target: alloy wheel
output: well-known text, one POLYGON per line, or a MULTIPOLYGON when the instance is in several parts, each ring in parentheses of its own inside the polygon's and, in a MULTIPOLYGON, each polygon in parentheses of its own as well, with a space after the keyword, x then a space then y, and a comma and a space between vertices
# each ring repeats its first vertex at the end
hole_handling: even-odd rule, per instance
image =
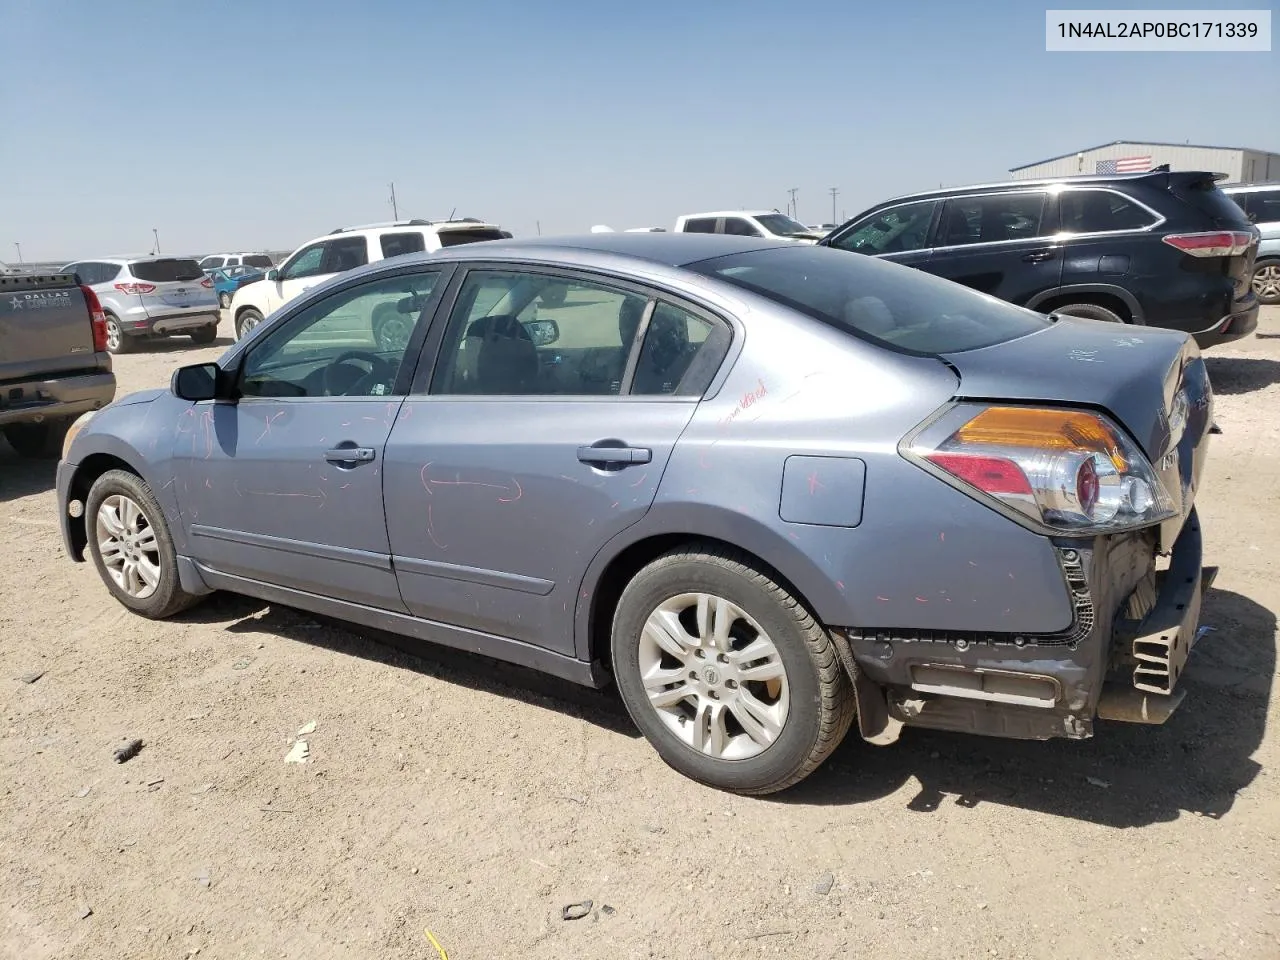
POLYGON ((1256 268, 1252 281, 1253 288, 1258 297, 1265 301, 1270 302, 1280 297, 1280 264, 1271 263, 1256 268))
POLYGON ((112 317, 108 317, 106 321, 107 347, 110 352, 114 352, 120 349, 123 335, 117 320, 112 317))
POLYGON ((741 760, 756 756, 776 742, 786 722, 790 703, 787 673, 775 643, 749 614, 727 599, 708 593, 685 593, 664 601, 647 617, 639 643, 639 668, 648 701, 665 726, 688 746, 716 760, 741 760))
POLYGON ((103 500, 96 515, 96 533, 102 564, 117 586, 132 598, 146 599, 155 593, 160 583, 162 573, 159 547, 154 529, 139 505, 130 497, 120 494, 114 494, 103 500))

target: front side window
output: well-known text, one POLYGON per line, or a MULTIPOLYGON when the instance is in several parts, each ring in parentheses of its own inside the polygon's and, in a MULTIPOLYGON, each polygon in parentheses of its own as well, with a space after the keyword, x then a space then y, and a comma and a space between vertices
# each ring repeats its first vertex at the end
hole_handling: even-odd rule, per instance
POLYGON ((727 282, 854 335, 912 353, 936 355, 990 346, 1044 329, 1050 322, 1047 317, 978 293, 947 280, 870 257, 852 257, 841 251, 799 244, 708 259, 689 265, 686 269, 727 282))
POLYGON ((756 221, 772 234, 776 236, 810 236, 813 232, 810 228, 794 219, 781 213, 759 215, 755 217, 756 221))
POLYGON ((1062 230, 1073 233, 1088 233, 1140 229, 1150 226, 1156 222, 1155 216, 1149 211, 1123 196, 1109 191, 1093 190, 1067 190, 1060 194, 1062 230))
POLYGON ((646 297, 598 283, 553 275, 514 271, 475 270, 468 274, 451 315, 431 387, 431 393, 501 396, 549 396, 616 395, 621 391, 630 352, 649 301, 646 297))
POLYGON ((761 232, 749 221, 743 218, 735 217, 724 217, 723 234, 730 235, 752 237, 758 237, 762 236, 761 232))
POLYGON ((438 270, 381 279, 343 290, 305 308, 266 335, 246 356, 241 377, 241 394, 246 397, 336 397, 398 395, 397 378, 408 348, 409 334, 418 323, 437 285, 438 270), (387 325, 397 325, 402 334, 388 335, 387 325))
POLYGON ((830 245, 838 249, 870 254, 901 253, 927 248, 930 227, 938 202, 933 199, 900 205, 871 215, 852 225, 849 231, 832 240, 830 245))
POLYGON ((324 243, 318 243, 298 251, 280 270, 279 277, 281 281, 300 279, 320 275, 324 256, 324 243))
POLYGON ((691 233, 716 233, 716 218, 694 218, 686 221, 682 232, 691 233))
POLYGON ((1046 194, 1038 192, 1019 194, 1001 194, 951 199, 944 204, 937 246, 954 246, 1031 239, 1043 236, 1041 231, 1046 194))
POLYGON ((364 236, 352 236, 326 241, 322 264, 322 273, 327 274, 340 273, 368 264, 367 244, 364 236))

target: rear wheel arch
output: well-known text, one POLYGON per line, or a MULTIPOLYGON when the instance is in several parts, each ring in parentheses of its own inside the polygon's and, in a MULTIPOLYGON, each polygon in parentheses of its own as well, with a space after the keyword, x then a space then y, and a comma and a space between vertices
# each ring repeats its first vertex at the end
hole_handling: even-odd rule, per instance
POLYGON ((1143 313, 1135 298, 1122 288, 1100 285, 1059 289, 1029 302, 1027 307, 1048 314, 1061 307, 1073 304, 1091 304, 1099 306, 1116 314, 1126 323, 1143 323, 1143 313))
POLYGON ((580 592, 580 605, 577 628, 580 641, 577 645, 579 654, 609 670, 611 633, 614 615, 623 591, 637 573, 659 557, 677 550, 702 549, 711 552, 731 551, 750 563, 788 592, 805 607, 818 623, 823 623, 810 596, 797 587, 797 582, 807 571, 796 569, 796 564, 783 561, 781 567, 765 557, 773 551, 751 549, 722 537, 694 532, 654 534, 637 539, 618 550, 593 577, 589 574, 580 592))

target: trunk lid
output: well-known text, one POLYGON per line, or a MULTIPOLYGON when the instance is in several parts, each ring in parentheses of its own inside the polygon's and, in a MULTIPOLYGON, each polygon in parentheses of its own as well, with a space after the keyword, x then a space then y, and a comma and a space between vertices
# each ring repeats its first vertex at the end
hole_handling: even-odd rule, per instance
POLYGON ((208 287, 203 286, 206 276, 195 260, 184 258, 159 258, 134 262, 129 265, 129 271, 137 281, 153 286, 153 290, 140 294, 140 300, 150 316, 167 315, 187 309, 196 309, 207 313, 218 301, 211 281, 208 287))
MULTIPOLYGON (((1244 231, 1256 234, 1255 229, 1242 209, 1215 184, 1226 175, 1192 172, 1173 172, 1166 174, 1168 191, 1184 205, 1191 208, 1204 219, 1204 230, 1244 231)), ((1233 281, 1235 302, 1248 299, 1251 293, 1251 284, 1257 248, 1256 242, 1245 251, 1236 255, 1200 259, 1185 257, 1183 269, 1220 273, 1233 281)))
POLYGON ((1180 511, 1178 517, 1162 526, 1162 543, 1170 546, 1192 506, 1202 472, 1212 418, 1212 392, 1205 366, 1194 341, 1184 333, 1150 328, 1124 328, 1114 324, 1062 316, 1042 331, 989 347, 942 355, 961 377, 956 396, 965 399, 1093 407, 1110 415, 1140 446, 1180 511))
POLYGON ((0 278, 0 382, 29 379, 96 366, 92 321, 83 293, 71 275, 0 278))

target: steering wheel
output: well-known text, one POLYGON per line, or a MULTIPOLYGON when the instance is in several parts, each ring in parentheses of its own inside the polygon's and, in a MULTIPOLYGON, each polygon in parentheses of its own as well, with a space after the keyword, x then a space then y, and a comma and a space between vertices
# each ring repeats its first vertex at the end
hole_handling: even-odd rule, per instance
POLYGON ((394 377, 394 370, 386 360, 372 352, 360 350, 350 350, 343 353, 324 368, 324 390, 326 396, 354 396, 367 395, 371 387, 378 383, 384 383, 389 387, 394 377), (357 361, 368 364, 369 370, 365 371, 357 365, 357 361))

